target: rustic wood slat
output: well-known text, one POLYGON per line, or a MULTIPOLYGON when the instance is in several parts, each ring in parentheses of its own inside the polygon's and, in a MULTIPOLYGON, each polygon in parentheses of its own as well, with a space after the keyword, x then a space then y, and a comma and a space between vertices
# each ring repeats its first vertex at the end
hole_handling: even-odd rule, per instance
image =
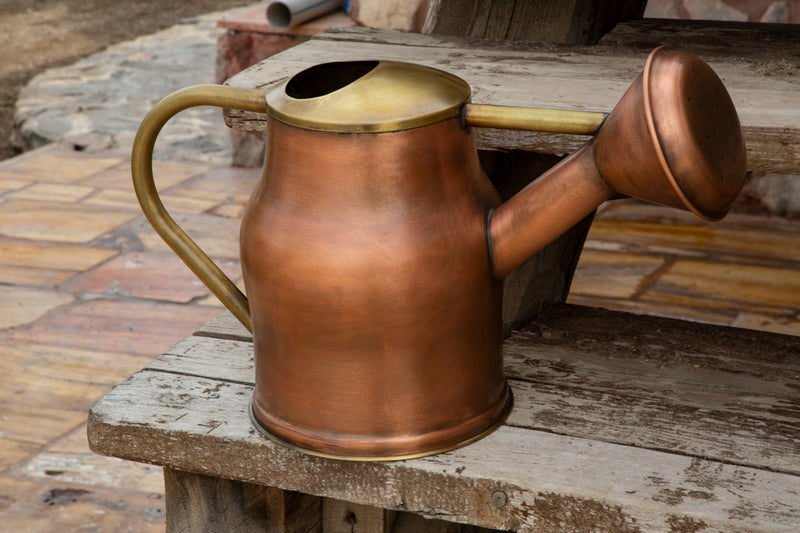
POLYGON ((547 523, 561 531, 579 531, 589 523, 620 531, 670 531, 675 522, 705 526, 713 530, 790 531, 800 520, 798 476, 703 459, 504 425, 485 439, 455 451, 428 458, 392 463, 349 463, 306 456, 272 443, 253 430, 246 412, 252 386, 159 371, 144 370, 113 390, 90 413, 89 435, 94 451, 137 461, 149 462, 184 470, 391 509, 416 512, 424 516, 501 529, 544 530, 547 523))
MULTIPOLYGON (((800 78, 791 62, 800 52, 800 30, 779 32, 783 39, 769 37, 770 29, 744 25, 699 25, 685 38, 671 37, 670 23, 638 21, 621 23, 597 45, 592 47, 492 42, 359 28, 334 29, 238 74, 226 83, 235 86, 268 90, 287 77, 313 64, 336 60, 375 58, 417 62, 446 70, 464 78, 473 87, 473 102, 609 112, 642 69, 648 52, 662 41, 697 54, 711 65, 724 81, 739 112, 748 148, 749 169, 800 174, 800 78), (710 46, 701 43, 718 43, 724 37, 728 46, 710 46), (652 30, 661 38, 644 38, 652 30)), ((564 155, 574 151, 586 141, 585 137, 476 128, 476 145, 482 149, 517 149, 564 155)), ((264 116, 227 110, 226 119, 230 126, 242 129, 264 129, 264 116)))
MULTIPOLYGON (((504 343, 506 368, 516 400, 508 423, 519 427, 713 459, 730 463, 800 474, 800 411, 797 404, 797 391, 800 387, 800 338, 654 317, 635 317, 627 314, 567 305, 558 306, 504 343)), ((229 340, 231 335, 244 331, 230 315, 224 312, 201 331, 204 335, 220 331, 226 338, 187 337, 148 368, 253 385, 253 355, 251 343, 229 340)))
POLYGON ((621 20, 640 17, 647 2, 640 0, 619 0, 603 2, 591 2, 571 0, 540 0, 536 2, 517 2, 513 0, 470 0, 433 0, 424 29, 425 33, 465 36, 485 39, 534 42, 543 41, 576 44, 591 44, 621 20))
MULTIPOLYGON (((195 336, 185 339, 142 373, 120 387, 92 411, 89 436, 97 452, 179 468, 202 468, 208 473, 392 509, 419 511, 431 519, 434 508, 453 514, 447 518, 486 527, 525 529, 528 520, 551 521, 564 531, 572 531, 567 514, 595 510, 621 530, 634 524, 647 530, 667 530, 675 524, 791 531, 792 520, 799 520, 800 428, 796 391, 800 388, 800 338, 650 317, 561 305, 506 341, 507 367, 516 401, 506 426, 483 441, 444 455, 418 461, 445 465, 445 479, 416 477, 418 464, 413 461, 414 483, 440 487, 456 473, 473 490, 506 479, 491 468, 493 454, 518 467, 523 480, 499 490, 502 494, 525 494, 518 507, 499 518, 485 519, 486 509, 495 512, 473 492, 460 512, 429 494, 410 507, 406 491, 401 498, 375 495, 386 481, 367 465, 349 466, 333 461, 351 484, 337 490, 294 479, 298 468, 309 468, 327 479, 330 471, 315 466, 317 461, 274 446, 252 430, 245 414, 252 389, 252 348, 246 331, 228 313, 222 313, 195 336), (613 473, 583 472, 570 482, 552 480, 575 470, 576 463, 648 471, 608 498, 598 497, 595 482, 613 473), (586 447, 561 463, 548 456, 578 443, 586 447), (461 475, 479 468, 487 475, 482 484, 461 475), (273 452, 282 458, 267 473, 243 464, 274 464, 273 452), (454 458, 465 454, 476 462, 461 463, 454 458), (683 469, 674 470, 673 461, 685 461, 683 469), (542 438, 553 448, 540 449, 542 438), (595 456, 599 448, 609 455, 595 456), (740 485, 743 478, 755 484, 740 485)), ((463 492, 466 488, 453 485, 450 492, 463 492)))

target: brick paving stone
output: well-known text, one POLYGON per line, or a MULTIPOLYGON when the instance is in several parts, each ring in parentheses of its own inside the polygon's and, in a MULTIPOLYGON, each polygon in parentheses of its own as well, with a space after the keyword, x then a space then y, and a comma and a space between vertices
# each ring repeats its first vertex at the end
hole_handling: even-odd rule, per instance
MULTIPOLYGON (((116 255, 116 251, 92 246, 21 239, 16 239, 0 236, 0 276, 3 267, 37 270, 56 273, 65 271, 72 273, 87 270, 116 255)), ((6 278, 0 277, 1 283, 11 283, 6 278)))
POLYGON ((786 308, 800 308, 800 271, 796 270, 764 267, 741 264, 729 264, 704 261, 688 261, 682 260, 675 263, 660 277, 653 287, 643 298, 655 293, 667 293, 677 299, 705 300, 735 309, 767 309, 772 305, 777 313, 786 308))
POLYGON ((228 200, 241 204, 245 204, 249 198, 260 176, 260 169, 231 167, 227 168, 215 167, 201 176, 166 190, 168 194, 176 196, 185 196, 224 202, 228 200))
POLYGON ((136 218, 139 214, 132 210, 113 209, 94 206, 70 204, 61 204, 53 202, 37 202, 25 200, 10 200, 4 204, 0 214, 0 234, 10 237, 73 243, 85 243, 125 222, 136 218))
POLYGON ((569 303, 632 313, 687 320, 719 325, 731 325, 738 314, 738 310, 732 309, 722 306, 717 307, 709 306, 707 302, 687 299, 672 299, 668 298, 662 299, 651 297, 644 299, 617 299, 586 294, 570 294, 567 301, 569 303))
POLYGON ((609 203, 600 210, 587 238, 585 249, 578 264, 568 302, 632 312, 789 333, 797 330, 800 313, 800 248, 796 244, 800 225, 795 221, 735 214, 718 223, 703 222, 688 213, 633 201, 609 203), (626 295, 623 287, 609 289, 602 277, 623 279, 630 274, 628 265, 636 255, 664 262, 665 267, 652 273, 647 281, 634 293, 626 295))
POLYGON ((589 240, 617 243, 626 250, 647 253, 668 253, 676 255, 696 256, 700 255, 716 257, 720 255, 738 256, 763 263, 769 261, 777 264, 800 261, 800 249, 797 245, 797 236, 800 231, 800 222, 778 218, 768 218, 750 215, 730 214, 720 222, 704 222, 688 212, 633 201, 622 201, 603 206, 590 230, 589 240))
POLYGON ((209 215, 231 218, 236 219, 240 219, 244 210, 244 204, 240 204, 231 202, 225 202, 217 205, 211 209, 207 211, 209 215))
MULTIPOLYGON (((15 364, 21 366, 27 374, 53 379, 61 379, 70 382, 110 386, 118 383, 129 375, 139 370, 152 360, 151 356, 103 351, 34 342, 22 342, 6 340, 0 349, 5 365, 15 364)), ((0 375, 0 384, 4 380, 0 375)))
POLYGON ((21 189, 34 183, 34 181, 25 179, 20 179, 18 173, 8 172, 2 170, 0 166, 0 194, 21 189))
MULTIPOLYGON (((86 411, 64 409, 53 406, 31 405, 15 402, 0 402, 3 414, 0 418, 0 430, 5 438, 11 438, 35 443, 41 448, 54 439, 60 438, 84 422, 86 418, 86 411)), ((4 466, 0 466, 1 472, 4 466)))
MULTIPOLYGON (((85 204, 107 207, 116 207, 136 210, 140 209, 138 201, 133 192, 111 189, 104 189, 85 199, 82 203, 85 204)), ((210 212, 219 205, 217 201, 186 197, 182 197, 167 195, 162 195, 161 199, 170 214, 180 213, 183 214, 201 214, 206 212, 210 212)))
POLYGON ((39 533, 55 531, 134 531, 138 533, 164 533, 164 505, 163 496, 157 494, 126 492, 121 494, 115 491, 99 489, 93 486, 52 482, 45 485, 41 485, 0 512, 0 522, 4 531, 13 532, 39 533))
POLYGON ((131 189, 131 191, 116 189, 102 189, 97 191, 92 195, 82 201, 83 204, 95 205, 107 208, 123 208, 129 210, 135 210, 139 209, 139 205, 135 195, 131 189))
POLYGON ((753 329, 798 336, 800 336, 800 313, 796 313, 792 316, 777 316, 753 313, 751 312, 743 312, 738 314, 731 324, 732 326, 749 329, 753 329))
MULTIPOLYGON (((207 164, 202 164, 167 161, 153 161, 153 170, 157 188, 161 191, 174 186, 192 177, 206 172, 209 168, 207 164)), ((133 196, 133 188, 130 164, 129 159, 101 172, 79 181, 80 185, 112 189, 128 190, 133 196)))
POLYGON ((0 404, 9 404, 3 407, 7 410, 11 409, 10 405, 20 402, 29 407, 43 408, 57 406, 62 409, 78 412, 82 414, 91 407, 94 401, 102 396, 110 387, 106 385, 74 382, 44 374, 37 374, 32 372, 18 361, 10 363, 3 363, 3 374, 0 378, 1 387, 0 392, 0 404))
POLYGON ((38 183, 6 195, 7 198, 34 200, 50 202, 76 202, 91 195, 95 189, 91 187, 70 184, 69 185, 44 183, 38 183))
POLYGON ((36 156, 18 159, 16 158, 3 162, 0 168, 2 172, 24 177, 27 180, 49 183, 72 183, 86 178, 116 165, 125 160, 120 157, 110 157, 65 150, 62 145, 54 145, 42 149, 36 156))
MULTIPOLYGON (((201 282, 174 253, 154 253, 136 252, 121 255, 93 270, 77 277, 64 284, 61 288, 68 291, 100 293, 108 295, 142 298, 180 303, 187 303, 196 298, 205 297, 209 292, 201 282)), ((235 279, 240 277, 239 261, 225 260, 218 264, 227 274, 235 279)))
POLYGON ((50 314, 29 327, 14 332, 9 336, 11 340, 33 342, 111 352, 158 356, 179 340, 187 336, 219 312, 216 308, 142 301, 123 301, 103 298, 83 301, 50 314))
MULTIPOLYGON (((107 207, 117 207, 137 210, 140 209, 138 201, 132 189, 130 191, 118 189, 103 189, 83 200, 82 203, 107 207)), ((200 214, 206 212, 210 212, 215 215, 214 210, 219 204, 216 200, 200 199, 196 198, 171 195, 161 195, 161 198, 169 213, 200 214)))
MULTIPOLYGON (((183 213, 175 213, 173 218, 200 247, 209 257, 239 260, 239 236, 240 220, 204 214, 198 215, 183 213)), ((153 229, 145 220, 140 218, 130 223, 128 230, 135 235, 148 251, 157 252, 167 251, 171 253, 169 248, 153 229)))
POLYGON ((52 445, 25 465, 19 472, 28 477, 62 482, 101 486, 107 488, 128 490, 134 489, 140 492, 156 494, 163 494, 164 490, 162 469, 156 466, 133 462, 94 454, 89 448, 86 433, 85 422, 65 437, 52 445))
POLYGON ((13 285, 33 286, 45 288, 48 287, 54 287, 69 279, 75 275, 76 271, 41 269, 28 267, 0 265, 0 283, 7 283, 13 285))
POLYGON ((9 506, 14 502, 25 497, 29 493, 37 489, 38 485, 30 481, 17 479, 0 473, 0 512, 9 506))
POLYGON ((73 302, 73 297, 69 294, 50 290, 4 285, 0 285, 0 326, 0 330, 28 324, 42 317, 51 310, 73 302))
POLYGON ((618 298, 631 298, 636 295, 642 285, 657 271, 665 264, 665 259, 648 255, 610 252, 587 249, 582 252, 581 257, 583 264, 580 275, 575 278, 569 291, 573 294, 581 294, 588 293, 596 296, 618 298))
MULTIPOLYGON (((33 440, 25 437, 15 436, 7 436, 0 433, 0 471, 1 471, 41 450, 47 441, 37 440, 33 440)), ((2 509, 2 503, 0 500, 0 509, 2 509)))

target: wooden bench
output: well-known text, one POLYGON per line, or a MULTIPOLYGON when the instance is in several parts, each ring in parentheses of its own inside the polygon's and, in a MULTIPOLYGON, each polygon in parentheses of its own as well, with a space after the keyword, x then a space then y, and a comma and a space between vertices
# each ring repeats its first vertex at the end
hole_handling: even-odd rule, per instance
MULTIPOLYGON (((247 416, 253 386, 253 354, 250 336, 226 312, 112 391, 90 411, 89 443, 97 453, 165 466, 168 531, 470 531, 476 528, 523 531, 798 531, 800 515, 800 338, 563 305, 553 307, 508 337, 505 343, 506 368, 516 402, 507 423, 483 440, 446 454, 401 462, 350 463, 307 456, 275 444, 258 434, 247 416)), ((640 71, 647 53, 658 44, 670 44, 706 59, 722 76, 741 113, 752 169, 800 174, 800 82, 781 58, 797 58, 800 42, 798 28, 641 21, 620 24, 596 46, 517 45, 361 29, 335 30, 280 54, 235 77, 229 84, 266 90, 305 67, 325 61, 365 57, 410 60, 442 68, 466 79, 474 88, 474 102, 608 111, 640 71)), ((585 141, 575 137, 477 130, 479 147, 491 150, 531 150, 563 155, 585 141)), ((228 112, 227 121, 236 127, 262 128, 263 117, 228 112)))
POLYGON ((800 514, 800 338, 564 305, 558 306, 505 341, 506 368, 516 401, 506 425, 482 440, 446 454, 401 462, 351 463, 313 457, 276 445, 253 429, 247 413, 253 386, 253 352, 249 334, 226 312, 116 388, 91 410, 88 436, 95 452, 165 466, 168 531, 317 531, 324 518, 327 531, 435 531, 418 517, 517 531, 797 531, 800 514))

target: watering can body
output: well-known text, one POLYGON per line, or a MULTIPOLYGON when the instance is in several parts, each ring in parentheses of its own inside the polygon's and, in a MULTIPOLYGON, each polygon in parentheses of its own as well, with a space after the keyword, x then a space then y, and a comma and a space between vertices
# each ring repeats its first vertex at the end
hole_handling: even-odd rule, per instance
POLYGON ((620 193, 690 210, 709 219, 721 218, 744 182, 744 146, 736 113, 721 83, 706 65, 685 54, 664 50, 650 57, 644 71, 609 117, 599 114, 549 115, 469 104, 469 85, 448 73, 416 65, 371 61, 321 65, 302 72, 267 96, 213 91, 199 99, 178 97, 144 122, 133 155, 134 182, 143 209, 158 232, 254 334, 255 388, 249 412, 255 426, 267 436, 308 453, 346 459, 398 459, 438 453, 471 442, 496 428, 510 411, 512 400, 502 369, 502 277, 606 200, 620 193), (240 243, 246 299, 165 213, 152 182, 152 145, 160 127, 176 109, 202 103, 268 112, 267 155, 262 177, 243 214, 240 243), (470 126, 510 127, 597 134, 592 141, 504 204, 480 167, 470 126), (705 114, 691 106, 718 106, 705 114), (653 84, 653 77, 674 81, 653 84))
POLYGON ((496 192, 481 171, 471 137, 454 118, 429 127, 375 134, 337 134, 307 130, 271 120, 267 134, 269 155, 262 178, 244 214, 241 235, 242 267, 253 325, 257 385, 252 403, 253 417, 267 433, 300 448, 334 456, 390 457, 444 450, 493 427, 508 409, 510 398, 503 375, 501 349, 501 312, 502 282, 492 276, 486 245, 486 213, 500 203, 496 192))

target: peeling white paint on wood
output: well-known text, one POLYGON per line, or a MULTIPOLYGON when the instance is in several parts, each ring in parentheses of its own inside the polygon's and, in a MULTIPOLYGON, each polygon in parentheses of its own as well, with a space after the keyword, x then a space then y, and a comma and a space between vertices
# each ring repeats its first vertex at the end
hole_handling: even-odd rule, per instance
POLYGON ((782 395, 800 384, 800 338, 648 317, 642 330, 634 326, 604 331, 601 325, 627 320, 624 314, 564 306, 506 341, 507 369, 517 402, 506 425, 480 441, 449 453, 410 461, 383 463, 349 463, 305 456, 270 442, 253 429, 246 412, 252 389, 252 347, 250 342, 207 336, 248 337, 228 316, 222 316, 197 335, 186 339, 143 371, 116 388, 91 411, 89 430, 93 449, 104 454, 356 503, 498 529, 579 531, 576 520, 632 531, 681 531, 704 525, 710 530, 793 531, 800 522, 799 412, 784 412, 779 422, 757 407, 789 401, 782 395), (741 366, 752 358, 757 365, 762 358, 750 349, 754 343, 769 349, 770 364, 786 377, 748 375, 733 382, 749 387, 750 403, 738 408, 725 407, 724 394, 735 404, 744 390, 725 386, 709 395, 703 389, 715 389, 714 376, 723 377, 728 362, 710 358, 722 352, 741 366), (677 392, 656 386, 660 370, 667 375, 685 375, 677 392), (684 335, 655 345, 653 327, 663 334, 684 329, 684 335), (625 363, 612 347, 636 345, 636 356, 625 363), (536 372, 533 381, 526 376, 531 360, 550 366, 550 372, 536 372), (664 360, 664 349, 682 345, 684 356, 664 360), (581 331, 570 330, 570 323, 582 325, 581 331), (641 386, 636 388, 636 372, 642 376, 641 386), (705 359, 706 369, 695 365, 705 359))

